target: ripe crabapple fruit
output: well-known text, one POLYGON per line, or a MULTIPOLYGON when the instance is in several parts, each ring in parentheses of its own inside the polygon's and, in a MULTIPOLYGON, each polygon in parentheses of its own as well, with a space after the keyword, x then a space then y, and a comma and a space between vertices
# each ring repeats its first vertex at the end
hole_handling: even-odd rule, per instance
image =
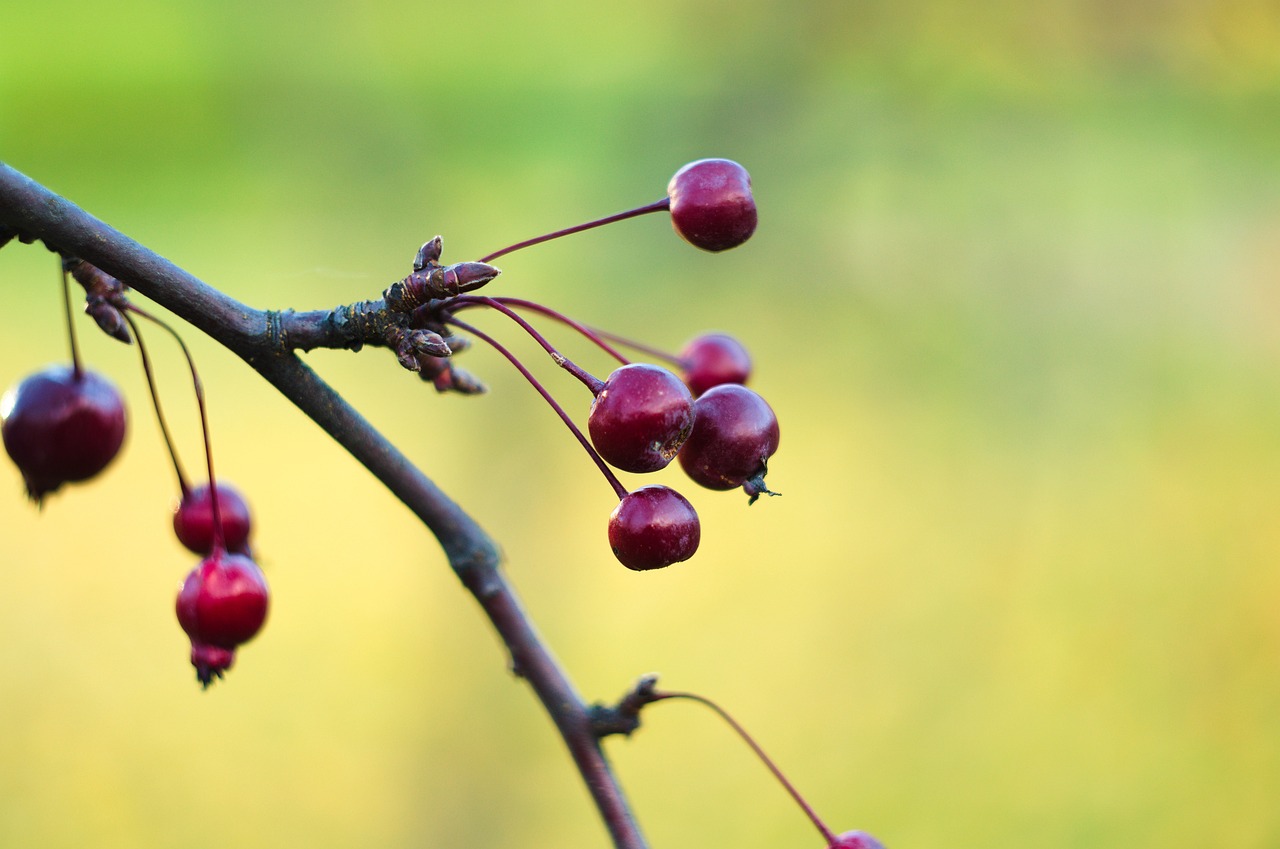
POLYGON ((610 545, 617 559, 629 569, 640 571, 656 569, 689 559, 696 552, 700 539, 700 521, 690 502, 673 489, 659 484, 643 487, 625 495, 611 514, 608 529, 610 545))
POLYGON ((29 495, 37 503, 65 483, 87 480, 100 472, 117 456, 126 432, 126 413, 122 398, 112 383, 96 373, 66 365, 53 365, 25 379, 0 399, 0 417, 5 448, 21 472, 29 495))
POLYGON ((679 235, 691 244, 707 251, 718 252, 741 245, 753 234, 757 224, 757 210, 752 193, 750 176, 740 164, 727 159, 703 159, 685 165, 671 178, 667 190, 673 227, 679 235))
POLYGON ((751 372, 751 360, 744 346, 732 336, 717 333, 698 336, 688 343, 679 356, 683 369, 685 381, 694 396, 699 396, 715 386, 727 383, 745 384, 751 372))
POLYGON ((776 416, 763 398, 752 390, 737 384, 722 384, 709 390, 695 401, 695 422, 693 430, 679 453, 681 466, 694 482, 711 489, 728 490, 750 483, 754 487, 753 496, 765 491, 763 477, 767 470, 767 461, 778 448, 780 433, 776 416))
POLYGON ((678 452, 694 426, 693 397, 684 383, 672 372, 654 365, 633 363, 621 367, 610 374, 592 404, 588 419, 588 430, 593 445, 606 462, 624 471, 640 473, 652 472, 664 468, 678 452))
MULTIPOLYGON (((176 536, 188 549, 198 554, 207 555, 212 552, 214 545, 214 528, 212 502, 208 485, 202 484, 191 489, 175 507, 173 517, 173 525, 176 536)), ((220 481, 217 486, 218 503, 225 547, 228 551, 247 554, 251 525, 251 515, 246 502, 237 490, 220 481)))
POLYGON ((176 612, 179 623, 192 642, 192 661, 200 681, 206 686, 230 666, 236 647, 254 637, 265 622, 269 604, 269 596, 265 579, 256 564, 248 556, 216 551, 199 563, 186 577, 176 600, 176 612))

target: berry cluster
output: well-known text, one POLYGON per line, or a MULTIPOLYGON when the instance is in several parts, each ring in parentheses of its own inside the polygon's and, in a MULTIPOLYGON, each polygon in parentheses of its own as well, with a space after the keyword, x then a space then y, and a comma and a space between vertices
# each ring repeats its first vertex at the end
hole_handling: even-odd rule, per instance
MULTIPOLYGON (((752 366, 745 348, 731 336, 712 333, 697 337, 676 355, 582 325, 558 312, 529 301, 469 294, 498 276, 490 261, 523 247, 642 214, 668 211, 675 232, 695 247, 717 253, 743 244, 755 231, 757 216, 749 175, 739 164, 725 159, 703 159, 679 168, 660 201, 515 244, 475 261, 441 265, 442 239, 430 239, 415 255, 412 274, 384 291, 383 341, 403 364, 442 391, 480 393, 484 386, 453 364, 453 355, 465 349, 470 335, 489 343, 513 362, 560 416, 602 472, 619 500, 608 520, 608 542, 617 560, 632 570, 651 570, 689 559, 698 548, 702 527, 690 501, 669 486, 656 484, 627 489, 613 471, 641 474, 658 472, 675 460, 693 482, 715 491, 742 488, 752 502, 769 491, 763 479, 780 440, 777 418, 762 397, 746 386, 752 366), (458 316, 478 306, 493 309, 513 319, 592 394, 584 432, 519 360, 496 340, 458 316), (572 327, 619 362, 619 367, 600 380, 561 354, 521 314, 525 310, 572 327), (630 361, 614 345, 639 351, 664 364, 630 361)), ((249 549, 250 514, 241 495, 215 480, 202 388, 189 352, 175 330, 129 302, 123 283, 85 261, 67 257, 62 263, 64 290, 68 273, 86 289, 86 311, 104 332, 126 343, 137 343, 156 414, 178 478, 180 496, 172 524, 179 541, 203 558, 182 583, 176 604, 177 620, 192 642, 191 660, 205 686, 231 666, 236 648, 253 637, 265 623, 269 592, 249 549), (137 317, 156 323, 176 339, 190 366, 202 423, 209 484, 190 487, 165 422, 137 317)), ((66 296, 73 365, 52 367, 28 378, 3 398, 3 444, 22 474, 29 496, 38 503, 65 483, 93 478, 111 462, 122 444, 127 419, 119 393, 106 380, 81 367, 66 296)))
MULTIPOLYGON (((647 475, 665 468, 674 458, 692 481, 711 490, 744 489, 751 502, 770 492, 764 482, 768 460, 778 449, 779 427, 773 411, 760 395, 746 387, 752 365, 746 349, 734 337, 717 333, 698 336, 678 356, 583 325, 543 305, 521 299, 467 294, 497 276, 491 260, 534 244, 647 213, 669 211, 674 231, 695 247, 718 252, 743 244, 754 232, 758 217, 748 174, 739 164, 725 159, 703 159, 684 166, 671 178, 665 198, 647 205, 511 245, 473 262, 439 266, 440 237, 426 243, 415 258, 413 274, 383 293, 388 309, 407 315, 407 329, 396 333, 399 340, 418 332, 445 343, 445 353, 452 353, 460 331, 485 341, 509 359, 549 403, 599 467, 620 500, 608 520, 608 544, 619 562, 634 570, 651 570, 689 559, 697 551, 702 531, 694 506, 676 490, 661 484, 627 490, 611 470, 647 475), (492 337, 457 316, 464 310, 479 307, 494 309, 518 323, 563 368, 580 381, 592 395, 585 436, 564 409, 518 359, 492 337), (567 358, 519 313, 528 310, 573 328, 622 364, 601 381, 567 358), (617 351, 615 344, 651 355, 665 364, 631 361, 617 351)), ((412 352, 400 361, 442 390, 478 391, 480 384, 436 351, 424 356, 412 352)))
POLYGON ((251 557, 249 545, 251 519, 247 504, 238 492, 228 485, 218 483, 186 489, 174 511, 173 528, 178 538, 189 550, 204 557, 184 579, 177 598, 176 611, 179 624, 191 640, 191 662, 205 687, 232 665, 237 647, 255 636, 264 624, 269 604, 269 596, 264 576, 251 557))
MULTIPOLYGON (((112 336, 127 343, 137 342, 156 414, 178 478, 181 495, 173 516, 173 529, 181 544, 204 558, 182 583, 176 604, 177 619, 192 643, 191 662, 205 687, 232 665, 236 647, 255 636, 265 621, 268 604, 267 584, 249 553, 250 513, 241 495, 227 485, 211 484, 191 488, 184 474, 161 409, 147 350, 134 316, 146 318, 162 326, 177 339, 190 366, 200 411, 209 481, 214 481, 203 391, 188 350, 172 328, 128 302, 121 282, 79 259, 61 260, 65 293, 67 272, 85 287, 87 294, 86 311, 112 336)), ((121 395, 109 381, 82 366, 74 332, 68 295, 66 299, 72 365, 53 365, 22 380, 0 400, 0 429, 6 450, 21 473, 29 497, 38 504, 64 484, 93 479, 109 465, 121 448, 126 429, 126 413, 121 395)))

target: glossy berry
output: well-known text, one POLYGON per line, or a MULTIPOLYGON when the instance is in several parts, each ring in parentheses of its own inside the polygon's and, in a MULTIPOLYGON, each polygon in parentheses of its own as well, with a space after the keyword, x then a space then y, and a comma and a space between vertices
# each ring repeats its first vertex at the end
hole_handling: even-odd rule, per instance
POLYGON ((887 849, 882 843, 872 836, 863 831, 850 831, 838 835, 834 842, 830 843, 828 849, 887 849))
POLYGON ((86 480, 101 472, 117 455, 126 433, 126 411, 120 394, 108 380, 88 370, 77 372, 70 365, 54 365, 28 377, 6 393, 0 402, 4 446, 21 472, 29 495, 37 503, 65 483, 86 480))
POLYGON ((752 194, 750 177, 745 169, 737 163, 726 159, 703 159, 684 165, 671 179, 668 186, 672 224, 677 233, 692 245, 708 251, 718 252, 740 245, 752 235, 757 225, 757 210, 752 194))
POLYGON ((232 653, 237 646, 253 638, 264 624, 269 604, 268 590, 264 577, 254 562, 246 556, 216 551, 199 563, 187 576, 177 597, 176 611, 179 624, 191 639, 193 647, 192 662, 202 683, 206 685, 230 664, 231 656, 211 651, 218 648, 232 653), (219 660, 226 660, 226 666, 218 666, 219 660))
POLYGON ((656 569, 689 559, 696 552, 700 539, 700 521, 690 502, 673 489, 660 485, 650 485, 631 492, 622 498, 610 517, 608 532, 611 547, 618 560, 629 569, 640 571, 656 569))
MULTIPOLYGON (((176 535, 183 545, 195 553, 206 555, 211 553, 214 547, 214 531, 212 501, 208 485, 204 484, 193 488, 174 508, 173 525, 176 535)), ((251 515, 246 502, 237 490, 226 484, 219 482, 217 488, 219 511, 222 524, 225 547, 228 551, 247 554, 251 525, 251 515)))
POLYGON ((640 473, 652 472, 664 468, 677 453, 694 426, 693 397, 683 382, 671 371, 649 364, 630 364, 613 371, 597 394, 589 413, 588 428, 592 444, 606 462, 624 471, 640 473))
POLYGON ((705 334, 690 341, 680 355, 685 381, 696 398, 715 386, 728 383, 746 384, 751 371, 751 360, 744 346, 733 337, 725 334, 705 334))
POLYGON ((763 485, 763 477, 767 470, 767 461, 778 448, 780 433, 776 416, 763 398, 752 390, 737 384, 723 384, 709 390, 695 401, 696 420, 693 430, 680 452, 680 464, 689 477, 702 486, 718 490, 728 490, 751 483, 753 496, 767 491, 763 485))

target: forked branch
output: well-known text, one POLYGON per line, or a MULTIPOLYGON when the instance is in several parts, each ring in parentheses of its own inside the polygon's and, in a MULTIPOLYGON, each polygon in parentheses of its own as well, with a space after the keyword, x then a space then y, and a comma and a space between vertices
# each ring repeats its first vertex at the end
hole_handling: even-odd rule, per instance
POLYGON ((586 706, 537 633, 501 569, 497 546, 479 525, 285 345, 280 334, 281 313, 258 310, 234 300, 13 169, 0 162, 0 247, 15 237, 24 242, 41 241, 51 249, 92 263, 233 351, 358 460, 426 525, 443 549, 452 568, 483 609, 508 650, 513 670, 527 680, 560 732, 617 849, 643 849, 646 845, 618 782, 602 752, 586 706))

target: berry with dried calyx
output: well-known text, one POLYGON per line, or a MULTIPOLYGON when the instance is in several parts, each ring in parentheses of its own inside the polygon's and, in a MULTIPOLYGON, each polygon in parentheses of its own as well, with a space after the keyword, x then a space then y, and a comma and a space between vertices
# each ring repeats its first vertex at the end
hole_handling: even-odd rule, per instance
POLYGON ((713 333, 699 336, 689 342, 679 356, 685 381, 696 398, 715 386, 728 383, 746 384, 751 372, 751 359, 744 346, 735 338, 726 334, 713 333))
POLYGON ((192 642, 192 661, 200 681, 206 687, 230 665, 237 647, 253 638, 264 624, 269 607, 269 596, 265 579, 256 564, 246 556, 216 550, 189 573, 180 588, 175 607, 179 623, 192 642))
POLYGON ((764 484, 768 460, 778 449, 780 434, 778 422, 773 411, 759 394, 739 384, 722 384, 709 390, 695 401, 695 427, 679 453, 681 467, 695 482, 710 489, 725 490, 746 486, 753 502, 758 495, 770 492, 764 484))
POLYGON ((0 418, 5 448, 21 472, 29 495, 37 503, 65 483, 87 480, 101 472, 117 455, 125 437, 127 418, 122 398, 112 383, 94 372, 65 365, 53 365, 25 379, 0 399, 0 418))
MULTIPOLYGON (((214 548, 215 539, 213 507, 209 485, 203 484, 191 489, 175 506, 173 520, 175 534, 185 547, 197 554, 210 554, 214 548)), ((234 488, 220 481, 216 488, 225 547, 230 552, 247 554, 252 522, 248 506, 241 494, 234 488)))
POLYGON ((748 172, 738 163, 725 159, 703 159, 684 165, 671 179, 668 186, 672 224, 676 232, 689 243, 704 250, 718 252, 739 246, 752 235, 757 225, 757 211, 748 172))
POLYGON ((592 444, 606 462, 624 471, 646 473, 664 468, 676 455, 694 427, 693 397, 684 383, 674 373, 655 365, 635 363, 616 368, 603 383, 592 404, 588 419, 588 429, 592 444))
POLYGON ((196 669, 197 678, 206 689, 214 678, 221 679, 226 671, 234 664, 235 650, 209 644, 193 639, 190 657, 191 664, 196 669))
POLYGON ((689 559, 697 550, 700 540, 700 522, 692 505, 678 492, 663 485, 650 485, 624 495, 611 515, 608 528, 608 536, 613 553, 622 564, 631 570, 644 571, 661 568, 689 559))

